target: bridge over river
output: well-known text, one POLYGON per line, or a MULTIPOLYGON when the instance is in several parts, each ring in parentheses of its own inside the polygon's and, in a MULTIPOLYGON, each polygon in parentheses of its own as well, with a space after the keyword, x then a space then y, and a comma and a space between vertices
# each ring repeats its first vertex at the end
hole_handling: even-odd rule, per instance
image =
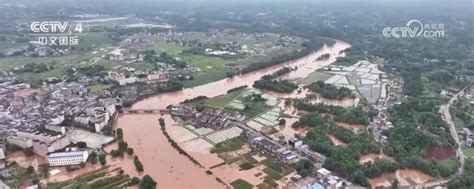
POLYGON ((170 111, 167 109, 122 109, 124 110, 119 110, 119 113, 126 114, 159 114, 163 115, 165 114, 169 114, 170 111))

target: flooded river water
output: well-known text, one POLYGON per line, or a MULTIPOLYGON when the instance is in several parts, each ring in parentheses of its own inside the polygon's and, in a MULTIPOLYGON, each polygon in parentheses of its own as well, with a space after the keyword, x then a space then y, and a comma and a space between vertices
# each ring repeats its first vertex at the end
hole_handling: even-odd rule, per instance
MULTIPOLYGON (((136 171, 132 160, 127 157, 112 159, 110 164, 122 167, 126 172, 132 176, 141 176, 144 174, 149 174, 158 182, 158 186, 162 188, 190 188, 197 189, 204 188, 208 189, 219 188, 224 188, 226 187, 216 181, 216 177, 223 177, 224 182, 228 183, 233 181, 225 178, 238 178, 239 172, 237 169, 235 171, 215 170, 215 175, 209 175, 205 173, 206 169, 214 162, 218 163, 222 161, 214 154, 193 152, 189 153, 207 168, 201 168, 195 165, 186 157, 180 154, 170 145, 165 137, 162 133, 158 124, 159 115, 145 114, 128 114, 119 116, 115 125, 116 128, 122 128, 124 133, 124 138, 130 147, 134 148, 135 154, 138 155, 144 166, 145 172, 139 175, 136 171), (220 171, 224 175, 219 174, 220 171)), ((336 58, 343 55, 338 52, 351 46, 343 41, 337 41, 333 46, 324 46, 322 49, 302 58, 232 78, 228 78, 192 88, 190 88, 175 92, 162 94, 151 97, 138 102, 133 105, 131 109, 164 109, 171 104, 176 104, 188 99, 201 96, 213 97, 224 94, 230 89, 244 85, 252 86, 253 82, 259 79, 262 75, 270 74, 285 66, 296 67, 300 68, 292 73, 287 77, 305 77, 309 74, 317 69, 335 62, 336 58), (326 53, 331 54, 330 58, 324 60, 314 61, 320 56, 326 53)), ((166 120, 167 129, 173 130, 173 121, 169 116, 165 116, 166 120)))
POLYGON ((318 51, 312 53, 304 57, 278 65, 256 71, 232 78, 228 78, 192 88, 188 88, 180 91, 162 94, 151 97, 138 102, 133 105, 132 108, 141 109, 165 109, 170 104, 176 104, 185 100, 199 96, 206 96, 210 98, 213 97, 224 94, 230 89, 244 85, 252 86, 254 82, 264 75, 272 73, 285 66, 294 67, 302 67, 292 72, 287 77, 294 78, 299 77, 303 78, 305 77, 317 69, 328 65, 335 62, 336 58, 345 55, 339 53, 340 51, 350 47, 349 44, 338 40, 333 46, 325 46, 318 51), (324 60, 314 61, 320 56, 326 53, 331 54, 330 58, 324 60))

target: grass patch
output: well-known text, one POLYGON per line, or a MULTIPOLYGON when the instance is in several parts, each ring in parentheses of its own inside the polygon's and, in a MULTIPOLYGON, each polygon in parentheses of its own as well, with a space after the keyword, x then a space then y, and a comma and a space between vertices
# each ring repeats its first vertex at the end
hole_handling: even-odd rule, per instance
POLYGON ((265 176, 264 183, 270 188, 275 188, 279 185, 275 182, 275 180, 268 176, 266 178, 265 176))
POLYGON ((283 165, 284 167, 283 163, 280 162, 272 159, 269 159, 265 161, 265 165, 270 168, 280 173, 284 172, 283 171, 283 165))
POLYGON ((202 71, 212 70, 218 68, 222 67, 230 62, 231 61, 227 60, 217 57, 210 56, 196 55, 186 55, 182 57, 182 60, 192 64, 198 68, 202 71))
POLYGON ((253 185, 244 180, 240 179, 236 180, 230 183, 233 188, 236 189, 252 189, 253 187, 253 185))
POLYGON ((276 187, 273 187, 268 184, 264 182, 258 185, 257 186, 258 189, 273 189, 276 187))
POLYGON ((455 169, 457 166, 457 161, 456 157, 451 157, 451 158, 441 161, 440 163, 444 166, 449 169, 455 169))
POLYGON ((190 88, 201 85, 209 83, 220 80, 226 78, 226 70, 222 68, 217 68, 219 69, 215 69, 205 72, 198 72, 198 73, 194 75, 194 79, 193 80, 189 80, 183 81, 183 86, 186 88, 190 88))
POLYGON ((220 96, 210 99, 206 101, 206 105, 208 105, 208 106, 221 109, 225 107, 233 100, 239 96, 243 91, 244 90, 240 90, 238 91, 232 92, 232 93, 220 96))
POLYGON ((249 163, 254 164, 260 163, 251 156, 247 156, 246 159, 249 163))
POLYGON ((267 178, 274 180, 278 180, 283 178, 283 177, 280 173, 275 170, 274 170, 271 168, 267 167, 263 169, 263 172, 267 174, 267 178))
POLYGON ((237 138, 230 139, 217 144, 214 147, 211 151, 211 153, 218 153, 218 154, 226 152, 234 151, 242 148, 243 145, 245 145, 245 142, 243 138, 241 137, 235 137, 237 138))
POLYGON ((181 46, 174 43, 160 42, 157 43, 154 43, 152 49, 158 52, 165 52, 168 54, 172 55, 176 55, 178 54, 182 51, 188 48, 181 46))
POLYGON ((314 71, 305 78, 299 81, 298 82, 298 83, 308 85, 314 82, 320 81, 324 81, 328 79, 334 75, 332 74, 327 73, 320 71, 314 71))
POLYGON ((225 108, 234 111, 238 111, 251 118, 261 114, 267 111, 271 108, 270 106, 266 105, 265 101, 257 100, 252 100, 252 95, 249 95, 245 97, 241 96, 236 99, 240 100, 246 107, 248 107, 243 110, 234 109, 231 107, 227 107, 225 108))
POLYGON ((102 47, 106 47, 114 43, 115 42, 104 33, 88 33, 87 35, 79 37, 79 45, 74 49, 76 50, 83 51, 88 49, 86 48, 102 47))
POLYGON ((474 148, 465 148, 464 150, 463 148, 464 155, 472 157, 474 156, 474 148))
POLYGON ((239 166, 241 170, 248 170, 253 168, 254 167, 251 163, 247 162, 240 164, 239 166))

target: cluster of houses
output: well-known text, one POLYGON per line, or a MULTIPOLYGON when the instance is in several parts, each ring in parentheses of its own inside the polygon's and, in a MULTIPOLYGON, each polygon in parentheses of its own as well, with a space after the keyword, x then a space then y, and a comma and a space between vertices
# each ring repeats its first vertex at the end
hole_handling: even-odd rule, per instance
POLYGON ((403 80, 399 78, 390 81, 387 87, 387 95, 381 95, 386 97, 384 98, 379 98, 376 105, 372 107, 378 111, 378 115, 373 118, 373 122, 371 124, 372 129, 373 127, 373 132, 377 137, 380 140, 384 143, 388 143, 388 130, 394 126, 389 120, 389 111, 395 104, 400 104, 400 100, 403 95, 403 80))
MULTIPOLYGON (((470 147, 472 147, 472 145, 474 141, 474 134, 472 130, 471 129, 472 127, 468 128, 463 128, 462 131, 464 135, 465 142, 465 146, 470 147)), ((469 104, 474 105, 474 88, 472 88, 467 90, 466 90, 464 94, 459 98, 462 98, 469 102, 469 104)))
POLYGON ((166 82, 170 80, 181 79, 179 80, 188 79, 193 79, 192 75, 197 72, 197 68, 191 65, 187 65, 187 67, 183 68, 175 68, 167 64, 161 63, 157 63, 161 68, 157 70, 143 71, 137 71, 133 68, 128 69, 124 71, 115 72, 111 71, 108 74, 109 79, 116 82, 120 85, 124 85, 131 84, 139 82, 147 83, 154 82, 166 82))
POLYGON ((173 31, 157 33, 154 35, 157 40, 175 43, 181 46, 194 47, 199 47, 208 46, 209 48, 205 49, 203 53, 206 54, 216 56, 235 56, 239 55, 258 56, 265 56, 274 51, 282 49, 292 45, 295 45, 299 43, 295 37, 287 36, 277 36, 277 43, 269 45, 265 44, 253 44, 246 41, 251 41, 253 42, 266 39, 272 39, 273 36, 278 34, 262 33, 255 33, 251 34, 245 33, 240 33, 233 30, 226 30, 220 31, 214 30, 210 30, 206 33, 186 32, 173 32, 173 31), (214 39, 211 44, 204 39, 214 39), (220 43, 215 39, 224 39, 221 41, 228 41, 220 43), (232 41, 232 38, 239 39, 239 40, 232 41))
POLYGON ((29 46, 25 46, 12 49, 3 52, 3 56, 9 57, 10 56, 20 56, 20 55, 28 57, 40 57, 57 56, 61 56, 66 55, 71 53, 71 51, 67 48, 58 48, 50 46, 31 45, 29 46))
POLYGON ((270 155, 286 163, 291 164, 298 162, 300 159, 299 155, 297 154, 293 151, 288 149, 266 137, 257 132, 250 131, 246 131, 244 135, 248 143, 254 148, 260 151, 261 153, 270 155))
POLYGON ((225 128, 232 123, 243 123, 247 116, 234 112, 229 112, 211 108, 205 108, 199 112, 194 106, 183 104, 178 105, 170 107, 170 114, 176 118, 181 119, 189 124, 193 125, 197 127, 202 127, 211 128, 216 130, 225 128))
POLYGON ((301 189, 335 189, 344 188, 347 184, 345 180, 337 176, 334 176, 331 171, 328 170, 324 168, 321 168, 314 170, 313 175, 317 177, 317 181, 310 183, 299 188, 301 189))
POLYGON ((77 83, 65 83, 61 82, 37 89, 30 88, 29 84, 7 81, 0 84, 0 131, 1 137, 9 143, 25 149, 32 148, 35 153, 41 156, 45 156, 49 153, 62 149, 74 142, 64 126, 74 126, 94 132, 100 132, 110 123, 111 119, 116 113, 116 99, 113 97, 107 97, 101 98, 89 92, 87 88, 81 84, 77 83))
POLYGON ((303 141, 297 138, 291 138, 288 140, 288 144, 300 154, 305 157, 314 162, 318 162, 319 164, 323 164, 326 159, 326 156, 323 155, 310 149, 309 145, 305 144, 303 144, 303 141))
POLYGON ((4 131, 14 128, 36 128, 40 126, 51 124, 52 125, 58 125, 66 121, 72 122, 77 126, 81 126, 99 132, 108 124, 110 119, 116 112, 116 99, 112 97, 101 98, 89 92, 87 87, 79 83, 69 83, 61 82, 38 89, 32 89, 29 84, 22 83, 16 84, 12 81, 8 81, 0 84, 1 88, 0 95, 0 129, 4 131))
POLYGON ((474 140, 474 133, 468 128, 463 128, 463 131, 465 139, 465 146, 470 147, 472 147, 472 144, 474 140))
POLYGON ((123 62, 123 63, 128 64, 140 62, 143 62, 145 59, 145 54, 141 52, 130 52, 125 49, 119 48, 115 48, 103 55, 103 59, 104 58, 108 60, 123 62))

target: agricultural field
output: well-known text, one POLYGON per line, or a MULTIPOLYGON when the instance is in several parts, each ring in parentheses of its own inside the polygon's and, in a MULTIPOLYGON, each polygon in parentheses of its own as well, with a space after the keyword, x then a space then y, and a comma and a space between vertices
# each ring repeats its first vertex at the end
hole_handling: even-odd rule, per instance
POLYGON ((157 52, 164 52, 173 55, 177 55, 187 48, 176 44, 175 43, 161 42, 155 42, 150 49, 154 50, 157 52))
POLYGON ((211 34, 202 32, 185 32, 178 35, 165 35, 155 37, 153 42, 147 45, 147 49, 155 50, 158 54, 164 52, 195 66, 200 70, 194 76, 194 80, 183 81, 184 87, 192 87, 226 78, 228 72, 235 72, 235 69, 245 67, 250 64, 256 64, 270 61, 274 57, 278 55, 293 53, 293 52, 304 48, 300 45, 304 40, 297 37, 290 37, 267 33, 263 34, 254 34, 232 33, 220 32, 211 34), (192 51, 198 49, 196 46, 185 45, 175 42, 170 42, 170 40, 183 42, 196 41, 203 47, 215 50, 223 50, 215 48, 225 47, 231 49, 227 51, 237 54, 233 56, 217 55, 209 55, 192 51))
POLYGON ((216 144, 211 152, 213 153, 217 153, 218 154, 227 152, 234 151, 241 149, 245 144, 245 140, 241 137, 235 137, 237 138, 230 139, 216 144))
POLYGON ((104 168, 97 171, 86 174, 75 178, 71 180, 67 180, 62 182, 58 182, 48 183, 48 188, 56 189, 57 188, 83 188, 80 186, 88 186, 92 188, 117 188, 126 187, 129 182, 131 178, 127 175, 123 173, 120 168, 114 169, 109 171, 108 168, 104 168))
POLYGON ((186 55, 181 57, 181 59, 192 64, 198 68, 202 71, 211 71, 215 69, 221 68, 226 65, 230 63, 231 63, 231 61, 218 57, 207 56, 199 55, 186 55))
POLYGON ((243 90, 239 90, 239 91, 232 92, 232 93, 210 99, 206 101, 206 105, 207 105, 211 107, 222 109, 226 107, 229 103, 238 97, 242 94, 243 90))
POLYGON ((79 45, 74 49, 81 51, 81 47, 82 48, 85 50, 87 50, 87 48, 104 48, 112 45, 115 43, 112 39, 108 37, 106 33, 87 33, 89 34, 83 36, 79 36, 79 45))
POLYGON ((28 64, 43 64, 49 67, 48 70, 38 73, 25 72, 17 74, 19 78, 35 85, 41 84, 41 80, 53 77, 57 77, 59 78, 65 74, 68 68, 81 65, 90 65, 93 58, 99 59, 106 52, 96 50, 100 47, 103 48, 114 43, 112 39, 108 38, 105 34, 92 33, 85 36, 80 36, 79 46, 73 48, 72 52, 67 55, 55 57, 26 57, 22 56, 6 57, 0 59, 0 70, 11 70, 17 68, 21 68, 28 64))
POLYGON ((230 183, 234 189, 252 189, 253 187, 253 185, 252 185, 246 181, 241 179, 239 179, 235 181, 231 183, 230 183))
POLYGON ((310 74, 305 78, 301 80, 298 81, 298 83, 306 85, 308 85, 314 82, 320 81, 324 81, 332 77, 334 75, 332 74, 321 71, 315 71, 310 74))

